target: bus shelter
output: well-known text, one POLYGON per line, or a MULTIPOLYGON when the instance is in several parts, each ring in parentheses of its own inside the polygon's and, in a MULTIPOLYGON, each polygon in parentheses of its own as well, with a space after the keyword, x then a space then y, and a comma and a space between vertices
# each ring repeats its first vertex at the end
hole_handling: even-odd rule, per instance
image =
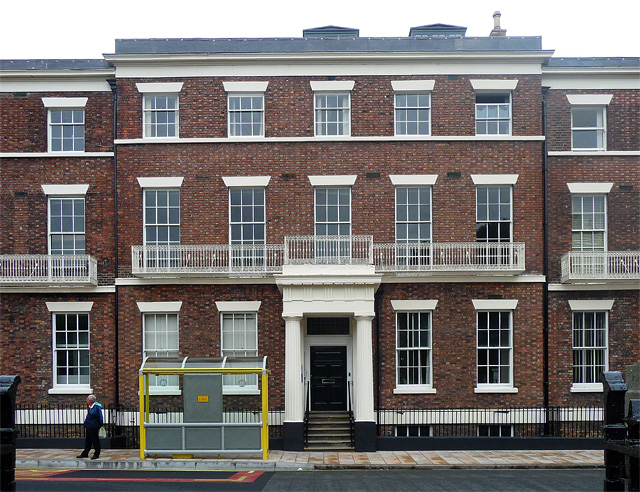
POLYGON ((268 380, 267 357, 224 357, 196 358, 188 357, 145 357, 139 371, 140 439, 140 459, 152 454, 192 455, 196 453, 220 454, 225 452, 244 453, 262 453, 263 460, 268 459, 269 443, 268 416, 268 380), (261 394, 261 409, 259 421, 253 422, 224 422, 223 399, 223 377, 231 377, 244 382, 249 379, 254 376, 261 394), (182 379, 183 411, 180 418, 173 422, 153 422, 150 410, 150 379, 156 376, 168 376, 172 375, 182 379))

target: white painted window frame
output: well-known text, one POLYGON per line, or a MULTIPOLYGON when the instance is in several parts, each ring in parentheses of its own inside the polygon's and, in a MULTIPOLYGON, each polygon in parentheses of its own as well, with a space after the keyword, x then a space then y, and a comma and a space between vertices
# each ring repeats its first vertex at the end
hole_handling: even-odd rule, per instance
MULTIPOLYGON (((311 88, 314 93, 313 99, 314 103, 314 136, 320 138, 338 138, 351 136, 351 92, 355 83, 354 81, 310 81, 311 88), (333 135, 322 134, 318 132, 319 126, 322 123, 318 121, 318 111, 328 111, 331 110, 339 111, 343 114, 346 127, 346 132, 333 135), (347 95, 347 103, 346 107, 319 108, 317 102, 317 96, 337 95, 347 95)), ((325 126, 327 124, 325 119, 325 126)))
MULTIPOLYGON (((258 337, 259 325, 259 317, 258 310, 262 301, 240 301, 236 302, 230 301, 218 301, 216 304, 220 314, 220 353, 223 358, 225 355, 225 350, 238 350, 235 348, 225 348, 223 331, 225 316, 231 315, 235 326, 235 320, 236 316, 243 316, 246 330, 246 315, 250 314, 255 316, 255 356, 257 357, 259 353, 259 341, 258 337)), ((224 382, 224 375, 223 378, 223 395, 256 395, 260 393, 259 386, 259 378, 255 375, 246 375, 246 376, 255 378, 255 384, 249 384, 245 386, 233 385, 224 382)), ((237 379, 238 376, 231 375, 230 377, 237 379)))
MULTIPOLYGON (((86 201, 84 195, 67 196, 59 195, 48 195, 47 200, 47 238, 48 254, 52 256, 52 239, 54 235, 67 236, 73 235, 74 239, 74 245, 77 237, 82 236, 84 237, 85 247, 81 252, 75 253, 76 248, 74 247, 74 255, 81 254, 86 254, 86 201), (83 220, 84 228, 81 234, 74 230, 72 231, 66 231, 62 230, 54 233, 52 230, 52 211, 51 200, 74 200, 82 200, 83 204, 83 220)), ((75 203, 73 205, 74 212, 72 216, 73 227, 75 230, 75 203)))
MULTIPOLYGON (((154 316, 154 324, 160 316, 164 316, 168 319, 169 316, 175 316, 176 322, 176 342, 175 357, 179 357, 180 343, 180 329, 179 312, 182 302, 177 303, 137 303, 141 311, 142 317, 142 349, 143 361, 147 356, 147 351, 152 349, 147 349, 147 316, 154 316), (171 305, 178 305, 178 309, 171 305), (156 304, 159 306, 151 306, 156 304)), ((179 376, 175 375, 170 375, 166 376, 168 382, 172 382, 175 384, 168 384, 162 387, 158 382, 162 376, 149 375, 149 393, 152 395, 180 395, 181 391, 179 388, 179 376)), ((165 338, 168 338, 169 331, 165 330, 164 334, 165 338)))
POLYGON ((52 329, 52 387, 48 390, 48 394, 88 394, 94 392, 90 384, 57 384, 57 357, 56 336, 56 315, 74 315, 85 314, 88 318, 88 349, 90 361, 89 364, 89 376, 91 380, 91 325, 90 312, 93 306, 94 302, 46 302, 47 309, 52 313, 51 323, 52 329))
MULTIPOLYGON (((512 243, 514 239, 514 216, 513 212, 514 208, 514 200, 513 185, 507 184, 480 184, 476 183, 476 205, 475 209, 476 213, 476 232, 478 223, 498 223, 498 229, 500 229, 500 224, 508 222, 510 225, 510 236, 508 241, 479 241, 477 237, 477 231, 476 234, 476 241, 490 243, 494 242, 497 244, 501 242, 504 243, 512 243), (504 220, 500 218, 497 220, 490 220, 489 213, 489 202, 487 202, 487 217, 485 221, 480 221, 478 214, 479 209, 478 192, 479 188, 498 188, 498 192, 500 195, 500 188, 508 188, 509 190, 510 212, 509 210, 510 220, 504 220)), ((488 235, 486 239, 490 239, 488 235)))
MULTIPOLYGON (((408 81, 393 81, 391 82, 394 93, 394 136, 404 136, 408 137, 415 136, 430 136, 432 131, 432 112, 431 95, 436 80, 410 80, 408 81), (427 108, 421 108, 428 110, 428 131, 425 133, 418 132, 414 134, 404 133, 398 133, 398 109, 415 109, 419 111, 420 107, 419 103, 415 108, 409 106, 402 108, 397 108, 397 96, 401 95, 410 96, 408 95, 422 96, 428 96, 429 103, 427 108)), ((420 121, 418 118, 418 128, 420 121)))
POLYGON ((476 314, 476 324, 475 328, 476 334, 476 386, 473 391, 476 393, 517 393, 518 389, 514 383, 514 314, 519 300, 490 300, 477 299, 472 300, 476 314), (480 349, 479 340, 478 317, 479 313, 487 313, 489 312, 506 312, 510 314, 510 344, 509 349, 510 353, 509 368, 509 383, 478 383, 479 366, 477 357, 480 349))
MULTIPOLYGON (((573 251, 588 252, 596 252, 601 250, 593 249, 585 249, 583 248, 585 234, 590 233, 603 233, 603 247, 602 251, 608 251, 608 198, 607 193, 571 193, 571 245, 573 251), (594 223, 592 227, 588 229, 582 228, 578 229, 574 229, 573 222, 574 211, 574 199, 577 198, 581 200, 581 223, 584 224, 584 216, 585 218, 584 207, 585 199, 590 199, 594 202, 597 197, 602 197, 604 205, 603 215, 604 217, 604 223, 603 228, 596 228, 594 223), (579 233, 581 238, 581 245, 579 249, 573 249, 573 233, 579 233)), ((595 211, 591 213, 595 215, 595 211)))
POLYGON ((266 215, 267 211, 266 196, 266 190, 264 186, 246 187, 229 186, 228 189, 228 230, 229 244, 254 245, 266 244, 266 215), (263 204, 261 205, 263 218, 263 221, 255 221, 255 215, 256 205, 254 204, 250 205, 252 209, 252 213, 254 220, 250 222, 244 222, 242 218, 242 211, 244 207, 249 205, 244 205, 242 195, 240 207, 241 218, 239 222, 232 222, 232 206, 231 194, 235 191, 240 191, 241 193, 246 190, 250 190, 254 196, 256 190, 262 190, 263 196, 263 204), (255 239, 248 241, 244 238, 244 234, 242 232, 242 237, 239 242, 233 242, 232 233, 232 225, 239 225, 242 229, 244 225, 250 225, 252 226, 261 225, 263 229, 263 238, 262 242, 255 242, 255 239))
MULTIPOLYGON (((152 243, 148 243, 147 232, 147 226, 153 225, 157 227, 158 226, 157 219, 155 224, 147 224, 147 191, 164 192, 178 191, 179 195, 178 205, 179 213, 179 217, 177 225, 168 221, 167 224, 159 224, 168 226, 168 228, 178 226, 180 235, 182 208, 180 192, 180 187, 157 188, 153 187, 143 187, 143 203, 142 212, 143 216, 142 220, 143 224, 143 245, 159 245, 159 241, 157 239, 152 243)), ((168 245, 175 244, 180 245, 180 237, 179 237, 177 242, 171 242, 170 237, 170 228, 167 243, 168 245)), ((155 206, 156 212, 156 219, 157 217, 157 202, 155 206)), ((169 199, 168 194, 166 199, 169 199)))
POLYGON ((268 86, 268 82, 253 81, 239 82, 228 81, 223 83, 224 88, 227 93, 227 134, 228 138, 245 138, 254 139, 264 138, 266 133, 265 124, 265 92, 268 86), (260 126, 260 134, 253 134, 253 124, 252 126, 252 135, 232 135, 231 110, 231 99, 236 98, 249 97, 260 97, 262 101, 262 110, 257 110, 253 109, 249 110, 242 110, 240 109, 233 111, 239 113, 250 112, 252 115, 259 112, 261 117, 260 126))
MULTIPOLYGON (((349 196, 349 219, 348 226, 349 230, 348 234, 337 234, 341 236, 350 236, 352 233, 352 186, 314 186, 314 235, 318 236, 317 232, 317 228, 319 224, 317 213, 318 202, 317 204, 318 192, 321 190, 325 191, 331 189, 338 189, 338 197, 341 190, 348 190, 349 196)), ((338 224, 338 228, 340 229, 340 225, 347 223, 339 221, 339 202, 338 205, 338 221, 334 222, 329 222, 327 213, 327 220, 320 223, 325 225, 334 224, 338 224)), ((328 203, 323 206, 327 207, 328 203)))
MULTIPOLYGON (((609 370, 609 324, 610 312, 613 308, 614 300, 569 300, 568 302, 571 312, 571 324, 572 328, 571 333, 572 359, 575 350, 573 333, 575 328, 574 325, 574 315, 578 313, 587 314, 591 314, 595 317, 597 313, 605 313, 605 334, 604 361, 605 371, 609 370)), ((595 383, 577 383, 573 381, 573 370, 574 366, 572 361, 572 384, 570 390, 571 393, 599 393, 603 392, 603 385, 601 382, 595 383)))

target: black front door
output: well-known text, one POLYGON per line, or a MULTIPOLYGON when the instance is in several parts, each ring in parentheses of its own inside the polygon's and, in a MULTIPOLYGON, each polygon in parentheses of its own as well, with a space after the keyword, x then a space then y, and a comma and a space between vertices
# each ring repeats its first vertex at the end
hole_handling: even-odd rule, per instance
POLYGON ((347 409, 347 359, 345 346, 310 346, 311 382, 311 410, 320 411, 335 411, 347 409))

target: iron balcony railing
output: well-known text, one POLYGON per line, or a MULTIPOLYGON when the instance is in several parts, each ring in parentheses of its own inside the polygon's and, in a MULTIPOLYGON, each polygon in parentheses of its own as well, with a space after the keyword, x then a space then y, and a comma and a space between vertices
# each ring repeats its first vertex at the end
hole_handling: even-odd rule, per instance
POLYGON ((564 283, 600 280, 640 280, 640 251, 616 251, 594 252, 576 252, 572 251, 564 255, 561 260, 562 275, 560 280, 564 283))
POLYGON ((525 243, 450 242, 452 243, 407 243, 375 244, 374 249, 374 261, 378 272, 448 272, 455 273, 466 272, 497 273, 501 274, 510 273, 515 274, 523 272, 525 268, 525 243))
POLYGON ((282 272, 284 265, 374 265, 377 273, 395 273, 410 272, 471 273, 515 275, 525 271, 525 243, 481 243, 477 242, 445 243, 374 244, 372 235, 360 236, 286 236, 282 245, 182 245, 160 246, 132 246, 132 273, 136 275, 164 275, 187 276, 230 275, 264 276, 282 272))
POLYGON ((54 284, 58 285, 75 284, 86 284, 97 285, 97 260, 91 256, 86 254, 76 255, 34 255, 11 254, 7 255, 0 255, 0 284, 20 284, 54 284))
POLYGON ((284 245, 226 245, 179 245, 157 246, 132 246, 132 273, 136 275, 160 275, 164 274, 181 275, 211 275, 220 274, 224 275, 233 274, 263 275, 282 272, 284 245))

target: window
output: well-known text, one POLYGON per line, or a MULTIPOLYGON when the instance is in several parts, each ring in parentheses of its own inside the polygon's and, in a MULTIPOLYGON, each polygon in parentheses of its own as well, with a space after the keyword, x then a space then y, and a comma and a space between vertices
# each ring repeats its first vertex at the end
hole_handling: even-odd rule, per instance
MULTIPOLYGON (((254 357, 258 355, 258 349, 257 345, 258 339, 257 316, 257 312, 223 312, 221 316, 222 331, 221 340, 221 355, 224 357, 254 357)), ((233 392, 254 391, 258 390, 258 379, 256 374, 250 375, 223 375, 223 384, 226 390, 233 392)))
MULTIPOLYGON (((143 313, 143 353, 144 357, 178 357, 179 353, 178 322, 178 313, 143 313)), ((149 383, 151 387, 169 390, 177 390, 179 385, 179 375, 150 375, 149 383)))
POLYGON ((594 195, 590 196, 580 195, 572 195, 572 250, 577 251, 606 251, 606 195, 594 195))
POLYGON ((264 136, 264 94, 230 94, 228 97, 228 133, 229 137, 260 137, 264 136))
POLYGON ((485 385, 493 385, 512 386, 512 311, 477 311, 477 368, 478 386, 485 385))
POLYGON ((431 425, 396 425, 396 437, 428 437, 432 435, 431 429, 431 425))
POLYGON ((588 312, 579 312, 573 311, 573 385, 599 385, 601 372, 608 370, 608 311, 588 312))
MULTIPOLYGON (((477 186, 476 191, 477 200, 476 205, 476 241, 486 243, 512 243, 512 186, 477 186)), ((512 261, 512 254, 508 246, 504 247, 488 244, 486 248, 479 250, 477 259, 479 264, 496 265, 509 265, 512 261)))
POLYGON ((431 187, 418 187, 396 186, 396 243, 407 243, 406 247, 398 248, 396 262, 400 265, 424 265, 429 263, 429 248, 421 244, 431 243, 431 187))
POLYGON ((84 152, 85 148, 85 114, 84 109, 74 108, 76 109, 49 109, 48 115, 49 119, 49 150, 53 152, 84 152))
POLYGON ((478 436, 495 437, 513 437, 513 425, 495 424, 478 424, 478 436))
POLYGON ((396 317, 396 386, 415 385, 428 387, 432 386, 431 337, 431 312, 397 312, 396 317))
POLYGON ((179 120, 178 95, 145 94, 143 98, 144 112, 144 138, 178 137, 179 120))
MULTIPOLYGON (((351 232, 351 188, 315 188, 315 236, 350 236, 351 232)), ((350 257, 350 238, 325 237, 316 241, 316 257, 350 257)))
POLYGON ((606 111, 605 107, 572 107, 572 150, 605 150, 606 111))
POLYGON ((90 368, 89 313, 68 313, 54 312, 53 317, 54 349, 54 387, 74 386, 88 389, 90 382, 90 368))
POLYGON ((476 135, 511 135, 511 93, 487 93, 481 92, 476 94, 476 135))
MULTIPOLYGON (((144 240, 146 246, 167 246, 180 244, 180 189, 144 189, 144 240)), ((178 252, 167 248, 158 248, 154 251, 147 251, 147 266, 166 266, 169 259, 176 261, 178 252)))
POLYGON ((57 197, 49 197, 49 250, 51 255, 79 255, 85 253, 85 201, 84 197, 57 197))
POLYGON ((265 245, 265 188, 229 188, 229 224, 230 230, 229 235, 231 245, 243 245, 234 248, 232 253, 234 264, 246 266, 264 264, 264 248, 255 248, 251 245, 265 245))
POLYGON ((395 135, 430 135, 431 131, 430 116, 430 94, 426 93, 395 93, 395 135))
POLYGON ((314 98, 315 104, 315 136, 350 136, 350 93, 317 93, 314 98))

